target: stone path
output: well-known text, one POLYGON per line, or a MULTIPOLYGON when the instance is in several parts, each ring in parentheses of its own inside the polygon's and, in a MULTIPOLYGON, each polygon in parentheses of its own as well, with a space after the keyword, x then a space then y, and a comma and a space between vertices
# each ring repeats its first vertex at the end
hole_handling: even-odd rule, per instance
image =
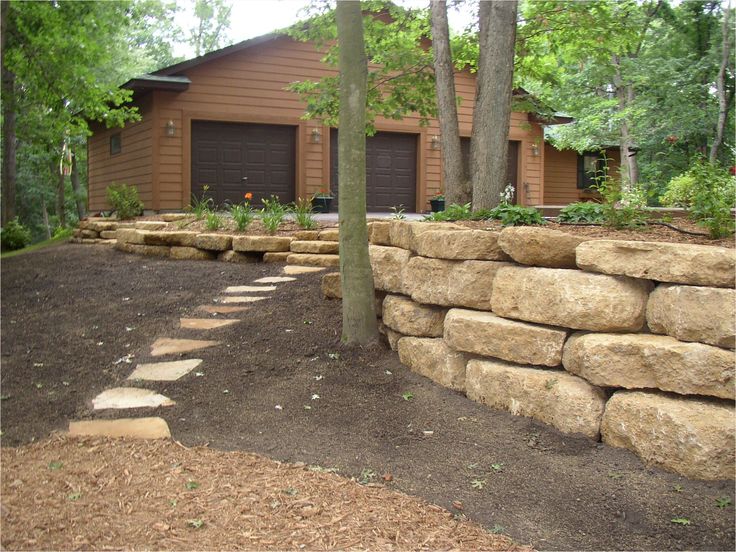
MULTIPOLYGON (((246 312, 251 306, 229 305, 240 303, 253 303, 267 299, 271 296, 261 294, 277 291, 278 285, 298 280, 292 276, 325 270, 324 267, 288 265, 283 268, 284 276, 263 277, 255 280, 252 285, 229 286, 220 293, 224 294, 214 299, 215 305, 200 305, 196 310, 213 316, 246 312), (244 293, 257 295, 231 295, 244 293)), ((69 435, 92 435, 144 439, 171 438, 170 430, 165 420, 159 417, 144 417, 98 420, 70 421, 69 435)), ((119 410, 135 408, 154 408, 170 406, 176 402, 152 390, 141 387, 115 387, 104 391, 92 400, 93 410, 119 410)), ((190 358, 138 364, 126 381, 139 383, 147 381, 176 381, 186 376, 203 363, 203 359, 190 358)), ((221 341, 197 339, 184 339, 159 337, 152 342, 150 355, 155 357, 162 356, 181 355, 208 348, 222 345, 221 341)), ((179 318, 180 328, 205 333, 240 322, 241 318, 179 318)))

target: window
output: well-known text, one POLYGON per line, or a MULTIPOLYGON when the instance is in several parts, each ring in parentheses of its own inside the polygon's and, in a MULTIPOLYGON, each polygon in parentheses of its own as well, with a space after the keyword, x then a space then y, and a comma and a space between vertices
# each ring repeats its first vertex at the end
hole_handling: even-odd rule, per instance
POLYGON ((578 171, 577 188, 582 189, 589 189, 596 184, 598 179, 606 175, 606 160, 605 153, 601 151, 599 152, 588 152, 578 155, 578 171))
POLYGON ((117 133, 110 136, 110 155, 120 154, 121 150, 121 133, 117 133))

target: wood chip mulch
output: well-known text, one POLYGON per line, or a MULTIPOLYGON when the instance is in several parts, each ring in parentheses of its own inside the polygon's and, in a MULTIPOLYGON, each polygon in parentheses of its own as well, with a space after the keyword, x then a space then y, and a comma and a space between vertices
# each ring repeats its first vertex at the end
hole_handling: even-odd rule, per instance
POLYGON ((171 440, 137 441, 96 438, 76 439, 57 435, 43 441, 18 448, 2 448, 2 549, 60 550, 65 549, 187 550, 218 549, 296 550, 531 550, 514 544, 507 536, 489 533, 476 524, 454 518, 451 513, 439 507, 377 485, 362 485, 316 467, 280 463, 250 453, 218 451, 203 447, 189 449, 171 440))

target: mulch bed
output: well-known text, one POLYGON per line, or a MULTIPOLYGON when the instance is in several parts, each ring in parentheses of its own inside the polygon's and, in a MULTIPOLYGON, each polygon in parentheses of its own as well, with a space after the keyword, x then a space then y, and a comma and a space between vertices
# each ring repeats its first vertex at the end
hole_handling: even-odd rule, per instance
MULTIPOLYGON (((493 411, 403 368, 395 354, 382 345, 361 350, 340 346, 340 302, 322 300, 319 294, 320 273, 300 276, 299 281, 280 285, 269 299, 241 314, 242 322, 206 334, 224 344, 199 353, 201 377, 192 374, 177 382, 150 383, 145 386, 171 398, 178 404, 156 410, 93 413, 89 401, 104 389, 128 383, 124 380, 137 363, 161 360, 148 356, 155 337, 203 338, 199 331, 178 329, 178 317, 199 316, 198 305, 211 303, 227 285, 247 285, 260 276, 279 275, 282 265, 174 261, 128 255, 104 246, 66 245, 5 260, 2 264, 2 447, 23 446, 66 428, 70 419, 160 415, 168 421, 175 439, 188 448, 207 444, 217 451, 244 451, 283 461, 319 465, 340 475, 411 494, 538 549, 734 549, 733 505, 719 508, 716 498, 734 498, 733 481, 698 482, 646 466, 635 455, 561 432, 531 420, 493 411), (690 526, 671 522, 676 518, 689 518, 690 526), (131 365, 120 360, 134 354, 131 365)), ((217 479, 220 452, 187 451, 177 445, 123 443, 119 452, 103 452, 109 446, 85 442, 74 457, 74 441, 54 440, 18 450, 3 450, 2 486, 4 510, 2 546, 12 548, 25 539, 41 538, 24 519, 38 519, 39 527, 50 533, 30 548, 91 548, 104 546, 69 521, 91 495, 68 499, 77 490, 44 481, 87 481, 95 489, 95 472, 105 463, 94 464, 96 456, 107 454, 127 463, 100 473, 99 482, 124 477, 166 500, 152 500, 144 506, 149 515, 138 518, 129 500, 113 506, 120 517, 96 517, 90 531, 121 531, 128 518, 144 519, 149 523, 134 527, 144 541, 125 536, 119 548, 174 548, 173 541, 155 540, 153 524, 161 522, 171 531, 155 538, 227 532, 206 494, 177 515, 167 500, 206 488, 221 500, 249 478, 249 470, 229 462, 234 481, 217 479), (189 471, 171 472, 176 467, 160 463, 177 455, 189 471), (180 488, 184 477, 192 477, 201 485, 196 491, 180 488), (152 465, 146 485, 135 475, 152 465), (65 467, 49 470, 54 452, 65 467), (200 530, 185 524, 192 519, 204 519, 200 530), (74 537, 81 533, 91 544, 75 544, 74 537)), ((275 485, 280 489, 298 489, 293 497, 287 493, 281 503, 303 499, 320 503, 319 494, 298 486, 313 472, 281 469, 299 474, 294 482, 275 485)), ((416 548, 438 527, 434 522, 397 545, 395 536, 379 531, 368 548, 381 547, 382 538, 393 539, 393 546, 416 548)), ((207 548, 236 547, 223 541, 207 541, 207 548)), ((379 488, 354 488, 348 492, 384 492, 379 488)), ((247 532, 241 518, 227 518, 247 532)), ((324 480, 348 484, 334 476, 324 480)))

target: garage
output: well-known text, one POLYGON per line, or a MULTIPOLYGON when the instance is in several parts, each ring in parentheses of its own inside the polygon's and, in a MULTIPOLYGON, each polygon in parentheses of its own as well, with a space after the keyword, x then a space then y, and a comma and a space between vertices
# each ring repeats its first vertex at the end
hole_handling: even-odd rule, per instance
MULTIPOLYGON (((378 132, 373 136, 366 138, 366 208, 368 212, 387 212, 393 207, 403 206, 410 213, 416 209, 417 135, 391 132, 378 132)), ((331 189, 337 201, 338 187, 338 136, 337 129, 332 129, 330 141, 331 169, 331 189)))
POLYGON ((296 132, 293 126, 217 122, 209 121, 192 121, 192 167, 191 192, 201 198, 205 186, 209 186, 207 196, 212 198, 217 206, 242 202, 244 194, 250 191, 253 195, 252 203, 257 204, 274 194, 284 204, 295 200, 295 140, 296 132))

